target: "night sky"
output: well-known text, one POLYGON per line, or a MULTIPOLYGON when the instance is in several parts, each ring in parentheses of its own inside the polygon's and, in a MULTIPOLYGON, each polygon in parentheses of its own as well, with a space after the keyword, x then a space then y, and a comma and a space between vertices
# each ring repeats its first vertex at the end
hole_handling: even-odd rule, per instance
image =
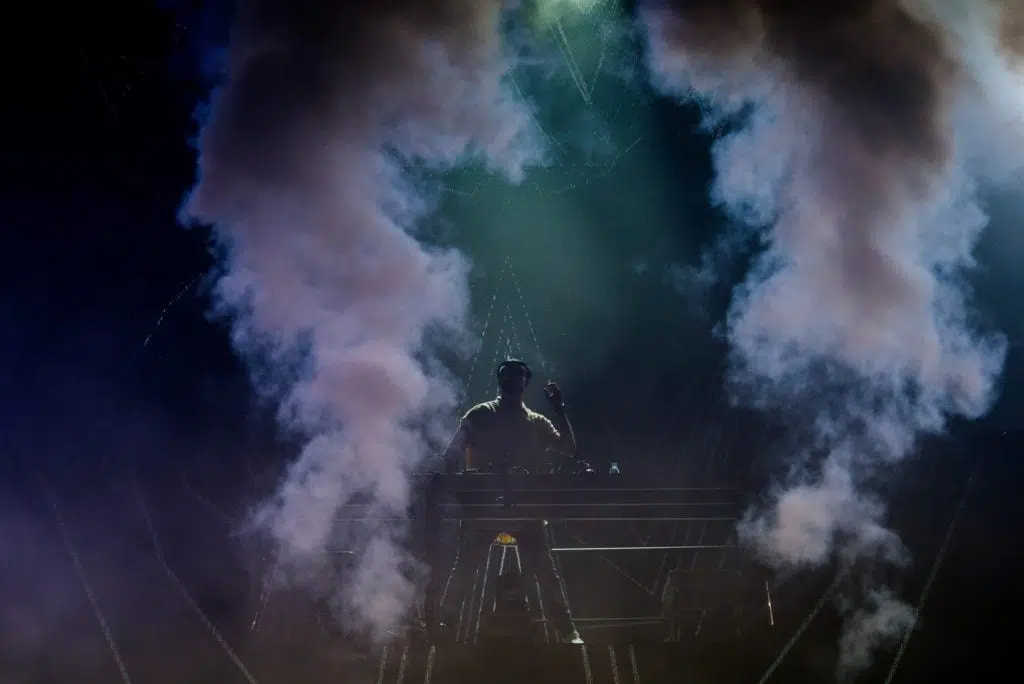
MULTIPOLYGON (((274 625, 256 634, 249 627, 260 601, 258 553, 239 529, 246 511, 272 492, 283 467, 294 459, 303 441, 278 429, 275 404, 254 392, 247 363, 232 346, 227 321, 211 316, 212 284, 221 264, 208 227, 182 228, 179 211, 197 177, 196 110, 207 100, 209 71, 225 26, 215 13, 163 9, 142 3, 96 31, 80 31, 8 99, 0 251, 0 540, 0 682, 120 682, 122 666, 134 682, 245 681, 221 638, 259 681, 318 681, 345 668, 327 636, 310 637, 308 613, 279 604, 274 625), (114 656, 104 636, 107 627, 117 646, 114 656), (90 591, 107 624, 98 624, 90 591), (78 562, 90 580, 87 589, 76 569, 78 562)), ((693 275, 702 255, 732 220, 709 203, 712 133, 699 127, 700 112, 619 76, 607 76, 594 87, 591 103, 566 99, 541 115, 561 147, 593 133, 594 149, 572 152, 515 189, 472 170, 451 174, 437 202, 449 219, 428 222, 426 237, 460 248, 470 257, 471 330, 482 345, 478 355, 444 357, 469 391, 461 403, 488 399, 493 362, 511 350, 564 384, 583 456, 598 463, 661 463, 696 478, 742 478, 754 501, 783 462, 788 427, 784 414, 729 407, 724 378, 728 345, 716 332, 730 300, 729 286, 701 284, 693 275)), ((976 252, 980 267, 974 274, 978 320, 1007 334, 1010 347, 997 405, 979 422, 953 420, 948 437, 930 439, 912 456, 876 477, 914 561, 898 582, 901 594, 916 602, 968 480, 971 484, 952 539, 896 681, 920 680, 955 671, 969 676, 1012 659, 992 643, 1007 636, 1020 604, 1022 517, 1016 493, 1024 483, 1024 376, 1017 346, 1023 341, 1019 255, 1024 253, 1024 195, 1010 187, 984 196, 992 220, 976 252)), ((831 678, 836 626, 826 618, 780 671, 815 682, 831 678)), ((627 72, 644 68, 626 47, 607 59, 627 72)), ((889 647, 864 681, 882 681, 895 652, 889 647)), ((565 90, 565 81, 539 81, 536 89, 565 90)), ((742 257, 728 267, 742 274, 742 257)))

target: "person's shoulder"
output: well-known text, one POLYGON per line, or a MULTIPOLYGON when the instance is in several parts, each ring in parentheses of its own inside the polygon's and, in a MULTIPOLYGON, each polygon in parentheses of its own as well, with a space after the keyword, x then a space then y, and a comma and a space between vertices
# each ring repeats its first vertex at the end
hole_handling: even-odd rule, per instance
POLYGON ((490 414, 494 412, 496 405, 496 401, 492 400, 479 403, 472 407, 464 414, 462 419, 465 421, 471 420, 481 415, 490 414))

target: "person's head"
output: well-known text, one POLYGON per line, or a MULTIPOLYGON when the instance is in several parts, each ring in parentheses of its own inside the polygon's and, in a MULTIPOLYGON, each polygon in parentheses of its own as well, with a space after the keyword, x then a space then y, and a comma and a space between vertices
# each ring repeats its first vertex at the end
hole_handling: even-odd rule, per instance
POLYGON ((508 397, 521 397, 530 381, 532 373, 528 365, 523 361, 515 359, 507 359, 498 366, 496 373, 500 395, 508 397))

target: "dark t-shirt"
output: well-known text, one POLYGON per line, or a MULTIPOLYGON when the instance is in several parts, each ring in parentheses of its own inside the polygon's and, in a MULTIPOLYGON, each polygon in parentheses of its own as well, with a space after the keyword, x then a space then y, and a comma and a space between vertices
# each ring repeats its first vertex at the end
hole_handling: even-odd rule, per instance
POLYGON ((504 402, 501 398, 476 405, 467 412, 462 419, 462 427, 465 431, 468 467, 487 469, 489 463, 497 467, 506 455, 509 467, 521 467, 536 473, 549 469, 549 458, 546 454, 550 450, 558 450, 561 445, 561 435, 549 419, 518 402, 504 402))

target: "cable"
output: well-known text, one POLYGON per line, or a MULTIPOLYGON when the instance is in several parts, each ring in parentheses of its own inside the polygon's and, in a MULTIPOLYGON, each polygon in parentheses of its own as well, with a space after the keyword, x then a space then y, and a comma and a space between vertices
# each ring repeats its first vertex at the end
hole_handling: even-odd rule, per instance
POLYGON ((250 684, 258 684, 257 681, 206 614, 194 599, 181 580, 170 567, 167 562, 139 481, 133 472, 132 479, 134 487, 145 523, 150 534, 154 552, 165 574, 192 609, 205 627, 250 684))
MULTIPOLYGON (((598 554, 597 557, 623 577, 632 583, 642 591, 648 595, 653 596, 654 592, 620 566, 607 557, 603 554, 598 554)), ((582 545, 586 543, 582 538, 575 534, 567 531, 568 535, 582 545)))
POLYGON ((556 42, 562 55, 568 70, 585 104, 590 105, 592 104, 590 96, 586 86, 585 80, 581 72, 577 63, 572 54, 570 44, 562 26, 560 19, 556 18, 554 22, 556 37, 556 42))
POLYGON ((496 280, 494 292, 485 315, 483 327, 480 334, 480 339, 471 362, 470 369, 464 392, 468 396, 472 389, 472 385, 481 352, 483 348, 485 340, 487 336, 493 311, 501 288, 501 285, 508 263, 507 257, 499 270, 496 280))
POLYGON ((530 333, 537 353, 541 369, 544 374, 550 375, 551 370, 546 363, 545 356, 540 346, 536 332, 521 288, 518 279, 509 259, 508 264, 509 274, 517 295, 530 333))
POLYGON ((106 620, 80 558, 71 541, 69 532, 63 517, 60 512, 55 495, 45 482, 41 482, 42 489, 50 507, 64 546, 72 561, 85 593, 120 673, 124 684, 131 684, 131 680, 109 625, 106 620))
POLYGON ((956 526, 964 508, 973 478, 973 476, 968 478, 965 490, 956 508, 947 528, 945 536, 936 556, 917 603, 913 619, 900 644, 885 680, 885 684, 890 684, 902 659, 907 646, 916 628, 920 614, 926 601, 952 539, 956 526))
POLYGON ((815 618, 845 578, 849 571, 847 567, 840 571, 836 577, 797 629, 791 638, 781 650, 778 655, 759 680, 757 684, 763 684, 768 680, 815 618))
POLYGON ((183 488, 204 507, 207 511, 227 525, 232 527, 235 523, 234 520, 211 501, 197 491, 192 485, 186 472, 182 470, 181 477, 183 488))
POLYGON ((143 348, 147 347, 154 336, 157 332, 170 310, 182 297, 188 293, 204 274, 200 273, 194 277, 170 299, 161 311, 154 325, 143 341, 142 346, 143 348))

